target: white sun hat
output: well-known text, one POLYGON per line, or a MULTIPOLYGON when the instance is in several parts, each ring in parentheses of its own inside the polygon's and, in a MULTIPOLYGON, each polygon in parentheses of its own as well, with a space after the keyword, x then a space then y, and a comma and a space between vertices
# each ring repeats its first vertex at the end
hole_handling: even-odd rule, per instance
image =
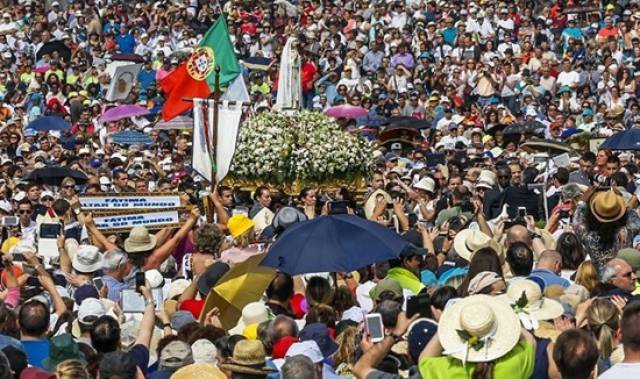
POLYGON ((495 360, 509 353, 516 345, 520 339, 521 327, 518 316, 507 303, 491 296, 485 295, 474 295, 465 298, 446 308, 441 317, 438 329, 439 338, 444 349, 444 354, 465 362, 487 362, 495 360))
POLYGON ((526 329, 533 330, 538 329, 538 320, 551 320, 560 316, 564 313, 564 309, 561 303, 557 301, 543 296, 540 286, 533 281, 526 279, 512 281, 507 290, 506 294, 497 297, 507 302, 514 310, 518 315, 522 324, 526 329))

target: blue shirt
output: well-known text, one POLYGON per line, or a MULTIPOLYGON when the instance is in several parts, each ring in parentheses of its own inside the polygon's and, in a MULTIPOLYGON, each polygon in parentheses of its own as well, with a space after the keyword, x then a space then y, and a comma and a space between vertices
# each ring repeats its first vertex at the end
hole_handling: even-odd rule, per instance
POLYGON ((529 279, 532 279, 539 284, 541 283, 545 284, 543 290, 548 287, 554 285, 559 285, 565 288, 569 287, 572 283, 570 281, 546 269, 535 269, 530 273, 529 279))
POLYGON ((155 82, 156 72, 156 71, 152 69, 146 70, 148 69, 141 69, 138 74, 138 75, 137 79, 140 84, 141 88, 146 91, 149 85, 153 84, 155 82))
POLYGON ((28 362, 31 365, 42 369, 46 371, 48 369, 43 366, 42 361, 49 356, 49 339, 41 339, 39 340, 30 340, 22 341, 23 346, 27 356, 28 362))
POLYGON ((454 27, 450 27, 445 29, 442 33, 443 37, 445 43, 451 46, 454 46, 454 43, 457 36, 457 29, 454 27))
POLYGON ((127 33, 123 35, 119 34, 115 37, 115 41, 116 41, 122 53, 132 53, 134 52, 135 44, 135 39, 132 35, 127 33))
POLYGON ((107 298, 115 302, 120 302, 120 294, 124 289, 128 289, 132 288, 130 284, 119 281, 113 277, 105 274, 102 278, 104 285, 107 286, 108 290, 107 298))

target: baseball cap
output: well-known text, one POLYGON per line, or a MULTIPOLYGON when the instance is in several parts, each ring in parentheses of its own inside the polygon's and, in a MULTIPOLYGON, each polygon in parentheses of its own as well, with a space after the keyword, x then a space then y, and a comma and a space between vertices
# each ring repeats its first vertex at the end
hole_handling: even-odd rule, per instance
POLYGON ((302 355, 306 356, 311 359, 312 363, 318 363, 323 362, 324 358, 320 349, 316 341, 312 340, 308 340, 306 341, 298 342, 291 345, 288 350, 286 354, 285 358, 292 357, 298 355, 302 355))
POLYGON ((88 317, 95 317, 96 319, 106 314, 106 310, 104 305, 101 300, 93 298, 87 298, 83 300, 78 309, 78 320, 81 324, 86 325, 90 325, 96 320, 90 321, 88 317))
POLYGON ((159 364, 161 368, 179 368, 194 363, 193 355, 191 346, 185 342, 180 340, 175 340, 166 345, 162 350, 160 354, 159 364))
POLYGON ((390 278, 386 278, 379 281, 376 286, 371 289, 370 294, 371 299, 378 301, 380 295, 384 292, 390 291, 395 295, 394 297, 398 298, 403 297, 403 292, 402 288, 399 283, 395 280, 390 278))

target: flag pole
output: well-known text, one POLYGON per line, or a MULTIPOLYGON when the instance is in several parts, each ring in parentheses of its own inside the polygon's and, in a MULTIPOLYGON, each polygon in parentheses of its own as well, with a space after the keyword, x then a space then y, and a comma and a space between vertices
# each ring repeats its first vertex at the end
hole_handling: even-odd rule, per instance
MULTIPOLYGON (((213 120, 211 140, 211 151, 212 167, 210 187, 210 191, 213 197, 216 189, 216 162, 215 158, 217 153, 217 137, 219 108, 219 102, 221 94, 220 87, 220 75, 221 69, 219 65, 215 65, 214 72, 214 90, 210 97, 213 101, 213 120)), ((213 221, 214 217, 214 207, 210 206, 208 209, 210 213, 208 218, 213 221)))

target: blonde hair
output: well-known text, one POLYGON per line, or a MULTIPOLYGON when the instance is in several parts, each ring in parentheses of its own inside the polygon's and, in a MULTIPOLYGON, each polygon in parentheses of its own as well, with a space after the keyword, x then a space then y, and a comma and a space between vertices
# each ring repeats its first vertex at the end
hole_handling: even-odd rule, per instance
POLYGON ((254 236, 255 232, 253 227, 251 227, 251 228, 234 239, 233 242, 234 246, 240 248, 245 248, 249 246, 254 238, 254 236))
POLYGON ((56 366, 55 373, 57 379, 89 379, 91 378, 84 364, 78 360, 74 359, 70 359, 61 362, 56 366))
POLYGON ((335 364, 338 366, 343 363, 347 365, 351 368, 355 361, 356 344, 356 340, 357 328, 355 327, 349 326, 337 336, 336 341, 339 347, 334 357, 335 364))
POLYGON ((583 261, 578 267, 576 271, 575 283, 583 286, 591 293, 598 283, 598 274, 595 265, 590 261, 583 261))
POLYGON ((619 329, 620 323, 620 313, 618 309, 611 300, 604 298, 596 298, 587 310, 587 322, 590 329, 595 335, 597 340, 601 358, 605 359, 610 357, 615 347, 613 341, 615 332, 619 329))

